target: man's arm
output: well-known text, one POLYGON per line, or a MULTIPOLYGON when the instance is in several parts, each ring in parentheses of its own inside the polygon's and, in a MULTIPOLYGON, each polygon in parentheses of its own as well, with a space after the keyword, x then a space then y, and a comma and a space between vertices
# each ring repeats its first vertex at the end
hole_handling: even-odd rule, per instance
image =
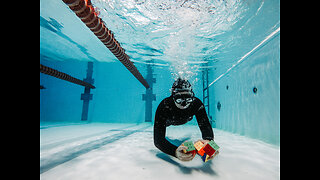
POLYGON ((209 119, 207 115, 206 110, 202 102, 199 100, 201 104, 199 109, 198 110, 196 114, 197 121, 199 126, 202 133, 202 136, 203 140, 214 140, 214 135, 212 127, 209 121, 209 119))
POLYGON ((166 134, 166 123, 165 112, 163 108, 163 103, 161 103, 158 108, 156 114, 155 118, 154 131, 154 143, 157 148, 163 152, 172 156, 176 157, 176 154, 175 154, 178 147, 172 144, 165 138, 166 134))

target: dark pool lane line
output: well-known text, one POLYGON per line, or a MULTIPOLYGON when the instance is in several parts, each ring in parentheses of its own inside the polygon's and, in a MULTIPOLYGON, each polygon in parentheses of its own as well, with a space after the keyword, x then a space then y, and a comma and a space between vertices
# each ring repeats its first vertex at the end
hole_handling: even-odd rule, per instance
POLYGON ((144 131, 146 129, 151 126, 149 125, 136 130, 125 130, 112 136, 110 136, 97 140, 93 141, 80 145, 76 147, 68 148, 53 155, 47 158, 40 159, 40 174, 41 174, 48 171, 53 168, 69 161, 93 150, 98 149, 106 145, 114 142, 124 138, 135 133, 144 131))

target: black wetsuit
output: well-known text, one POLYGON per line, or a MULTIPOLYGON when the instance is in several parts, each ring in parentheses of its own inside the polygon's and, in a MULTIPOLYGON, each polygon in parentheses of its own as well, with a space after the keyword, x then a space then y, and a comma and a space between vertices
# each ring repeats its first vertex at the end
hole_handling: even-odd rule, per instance
POLYGON ((205 108, 202 102, 197 98, 193 101, 187 109, 182 110, 177 107, 174 102, 173 97, 168 97, 163 100, 158 107, 155 118, 154 133, 154 140, 155 146, 163 152, 170 155, 176 157, 175 152, 178 147, 172 144, 165 138, 166 134, 166 127, 173 125, 182 125, 192 120, 194 115, 196 116, 198 124, 202 133, 202 138, 205 140, 214 140, 214 135, 213 130, 208 118, 205 108))

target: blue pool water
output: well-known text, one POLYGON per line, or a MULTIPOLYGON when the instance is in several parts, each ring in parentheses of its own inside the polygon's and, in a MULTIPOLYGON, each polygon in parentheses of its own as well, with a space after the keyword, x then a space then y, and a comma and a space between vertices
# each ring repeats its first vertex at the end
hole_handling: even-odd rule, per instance
MULTIPOLYGON (((153 84, 153 93, 157 98, 152 104, 152 118, 159 103, 166 97, 170 96, 170 89, 175 79, 180 76, 189 79, 193 86, 196 96, 203 100, 203 72, 209 71, 208 79, 210 100, 209 113, 212 117, 214 130, 217 134, 217 142, 225 148, 225 157, 222 150, 219 158, 214 161, 212 167, 197 164, 181 165, 156 154, 156 148, 141 137, 152 141, 152 123, 145 123, 146 104, 142 97, 146 92, 145 88, 116 58, 61 0, 40 0, 40 64, 50 67, 82 80, 86 78, 88 62, 93 62, 93 76, 95 89, 90 90, 93 97, 89 104, 88 119, 81 122, 83 102, 80 95, 84 92, 84 87, 40 73, 40 84, 46 88, 40 90, 40 173, 42 179, 53 179, 58 175, 62 179, 102 179, 107 176, 98 167, 105 167, 108 161, 94 161, 94 152, 99 157, 105 157, 102 152, 109 152, 108 147, 118 147, 117 142, 126 144, 135 137, 145 142, 138 146, 128 145, 144 153, 151 153, 149 159, 132 159, 122 156, 117 158, 128 158, 127 166, 135 167, 137 171, 144 170, 137 179, 147 178, 156 171, 143 169, 147 165, 156 169, 157 161, 172 163, 166 166, 182 170, 183 178, 187 179, 185 171, 197 178, 233 179, 279 179, 280 120, 280 0, 250 0, 246 1, 230 0, 161 0, 157 1, 137 0, 91 0, 107 26, 111 30, 141 74, 146 78, 148 66, 152 68, 152 73, 157 82, 153 84), (230 154, 237 153, 252 152, 258 161, 251 162, 240 155, 235 158, 230 154), (86 176, 81 175, 82 169, 88 169, 87 162, 99 169, 86 176), (227 162, 231 164, 241 162, 247 169, 229 169, 227 162), (258 173, 251 174, 247 171, 257 171, 259 164, 267 170, 261 172, 263 178, 258 177, 258 173), (58 167, 75 169, 76 174, 68 174, 58 167), (80 162, 83 157, 85 163, 77 164, 75 158, 80 162), (228 174, 229 170, 234 172, 233 176, 228 174), (80 145, 75 144, 80 140, 80 145), (148 148, 142 148, 145 144, 148 148)), ((187 124, 192 138, 198 138, 198 132, 191 132, 192 126, 197 130, 197 123, 195 119, 187 124)), ((109 172, 111 179, 117 176, 109 172)), ((129 173, 119 177, 126 178, 129 173)), ((118 161, 115 156, 111 161, 118 161)), ((171 135, 178 135, 173 131, 171 135)), ((182 130, 177 130, 181 135, 182 130)))

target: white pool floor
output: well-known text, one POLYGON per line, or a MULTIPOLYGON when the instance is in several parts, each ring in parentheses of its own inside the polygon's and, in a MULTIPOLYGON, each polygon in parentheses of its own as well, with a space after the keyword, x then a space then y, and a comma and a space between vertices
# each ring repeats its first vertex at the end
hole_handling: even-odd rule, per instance
MULTIPOLYGON (((156 148, 153 143, 153 128, 151 124, 122 124, 100 123, 92 123, 90 124, 77 124, 65 126, 48 126, 40 128, 40 179, 45 180, 49 179, 59 180, 80 180, 85 179, 96 180, 147 180, 151 179, 155 180, 160 179, 184 180, 193 179, 205 180, 209 179, 226 180, 261 180, 267 180, 280 179, 280 148, 263 142, 230 133, 220 130, 214 129, 216 143, 221 147, 219 156, 205 164, 197 155, 192 162, 182 162, 177 159, 163 153, 156 148)), ((168 128, 167 136, 175 142, 190 140, 195 141, 201 138, 201 133, 197 126, 188 125, 168 128)))

